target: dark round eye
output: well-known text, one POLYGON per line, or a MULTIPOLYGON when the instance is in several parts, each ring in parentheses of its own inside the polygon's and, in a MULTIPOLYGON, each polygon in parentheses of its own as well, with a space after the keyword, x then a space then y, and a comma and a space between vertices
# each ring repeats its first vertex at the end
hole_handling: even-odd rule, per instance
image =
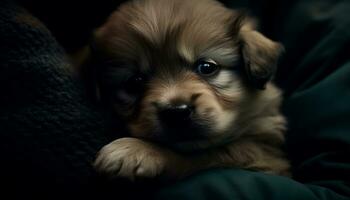
POLYGON ((196 69, 198 73, 204 76, 209 76, 214 74, 218 71, 219 67, 219 65, 214 61, 210 59, 206 60, 200 60, 196 62, 196 69))
POLYGON ((125 86, 125 88, 127 92, 132 93, 136 93, 141 92, 144 86, 145 81, 145 77, 143 75, 139 74, 137 75, 132 76, 126 81, 125 86))

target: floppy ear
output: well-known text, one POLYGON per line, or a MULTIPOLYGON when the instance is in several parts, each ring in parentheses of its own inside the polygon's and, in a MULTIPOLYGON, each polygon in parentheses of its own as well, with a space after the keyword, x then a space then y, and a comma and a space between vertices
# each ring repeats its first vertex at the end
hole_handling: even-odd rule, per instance
POLYGON ((237 30, 238 34, 236 33, 240 43, 241 47, 241 51, 243 58, 245 67, 245 71, 247 75, 248 79, 256 88, 260 89, 264 89, 267 82, 271 80, 275 72, 278 59, 280 55, 284 49, 282 45, 269 39, 260 33, 255 30, 255 22, 251 19, 245 18, 240 20, 239 30, 237 30))

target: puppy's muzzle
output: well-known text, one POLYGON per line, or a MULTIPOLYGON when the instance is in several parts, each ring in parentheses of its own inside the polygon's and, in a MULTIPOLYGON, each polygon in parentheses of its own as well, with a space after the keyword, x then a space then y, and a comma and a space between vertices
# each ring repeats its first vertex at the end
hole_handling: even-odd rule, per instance
POLYGON ((196 130, 196 124, 193 119, 193 117, 195 114, 195 106, 191 104, 187 103, 178 103, 174 104, 160 106, 157 107, 158 113, 158 118, 164 130, 162 134, 162 139, 166 141, 172 142, 181 141, 186 141, 198 138, 198 134, 196 130))
POLYGON ((175 105, 170 105, 160 108, 158 112, 159 117, 162 122, 163 123, 168 126, 171 127, 176 127, 184 123, 188 123, 191 119, 191 115, 193 114, 194 108, 192 105, 186 104, 179 104, 175 105))

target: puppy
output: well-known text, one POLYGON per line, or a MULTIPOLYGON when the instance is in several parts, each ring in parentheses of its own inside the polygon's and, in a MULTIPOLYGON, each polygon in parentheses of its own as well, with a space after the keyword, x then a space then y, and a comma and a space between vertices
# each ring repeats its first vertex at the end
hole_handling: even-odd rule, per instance
POLYGON ((102 148, 97 157, 94 165, 97 170, 112 177, 124 177, 129 179, 161 177, 171 179, 179 179, 199 170, 218 167, 235 167, 282 175, 289 175, 289 164, 281 150, 286 128, 286 121, 279 111, 281 100, 281 92, 270 81, 275 71, 278 58, 283 48, 280 44, 270 40, 255 30, 254 21, 233 10, 226 8, 221 4, 213 0, 132 0, 120 6, 109 18, 104 25, 95 31, 91 55, 96 76, 98 93, 102 101, 111 107, 126 125, 131 137, 118 139, 102 148))

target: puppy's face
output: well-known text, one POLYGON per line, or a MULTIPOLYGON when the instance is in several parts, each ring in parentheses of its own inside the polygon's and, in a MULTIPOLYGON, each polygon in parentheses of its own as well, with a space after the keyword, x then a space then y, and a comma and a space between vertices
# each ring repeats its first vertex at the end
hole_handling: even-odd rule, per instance
POLYGON ((126 123, 132 136, 166 143, 180 149, 185 150, 204 148, 222 143, 229 138, 238 137, 239 129, 244 114, 254 99, 251 98, 262 89, 273 73, 276 60, 281 49, 280 45, 266 38, 254 30, 250 21, 242 19, 239 14, 224 7, 215 1, 207 0, 140 0, 127 3, 120 7, 95 34, 94 48, 98 78, 98 86, 102 99, 107 102, 126 123))

